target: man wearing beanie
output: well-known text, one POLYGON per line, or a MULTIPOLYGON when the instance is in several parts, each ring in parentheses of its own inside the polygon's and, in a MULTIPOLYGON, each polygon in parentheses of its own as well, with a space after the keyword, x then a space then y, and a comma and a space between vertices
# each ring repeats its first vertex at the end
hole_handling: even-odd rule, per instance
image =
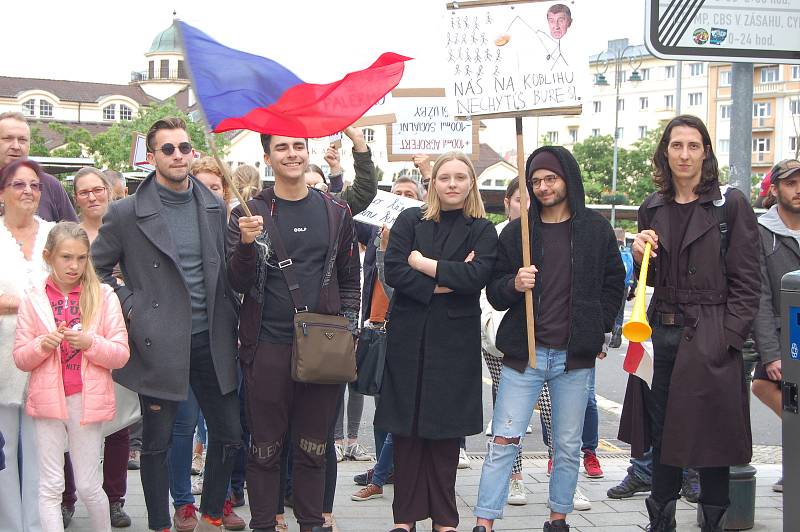
POLYGON ((553 466, 549 486, 550 519, 544 524, 544 531, 567 531, 566 515, 573 510, 573 496, 576 488, 589 381, 596 357, 601 357, 605 334, 611 332, 623 294, 625 272, 612 228, 605 218, 585 206, 583 185, 577 162, 570 152, 559 146, 546 146, 533 152, 526 162, 526 183, 531 200, 529 212, 532 266, 523 267, 520 219, 513 221, 501 233, 493 278, 487 286, 488 301, 498 310, 507 310, 496 334, 496 345, 505 355, 492 423, 493 436, 483 468, 475 513, 478 523, 472 532, 491 532, 494 519, 501 518, 509 487, 507 480, 543 384, 548 382, 553 408, 553 466), (524 292, 533 290, 536 346, 536 368, 529 367, 524 292))

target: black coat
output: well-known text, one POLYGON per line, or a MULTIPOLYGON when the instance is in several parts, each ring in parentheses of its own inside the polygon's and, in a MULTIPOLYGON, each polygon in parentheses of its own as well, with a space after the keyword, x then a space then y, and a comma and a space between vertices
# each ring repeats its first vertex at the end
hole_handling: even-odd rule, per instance
MULTIPOLYGON (((550 151, 558 158, 566 174, 567 198, 572 212, 571 225, 571 293, 569 314, 570 332, 567 350, 567 370, 594 367, 595 358, 602 349, 605 333, 611 330, 623 299, 625 272, 614 233, 608 221, 601 215, 585 207, 583 186, 579 168, 573 156, 565 148, 550 146, 537 149, 528 159, 528 166, 540 151, 550 151)), ((508 310, 500 324, 496 337, 496 347, 504 353, 503 364, 522 372, 528 363, 525 307, 523 294, 514 288, 514 278, 522 264, 521 224, 518 219, 509 223, 500 236, 497 259, 492 280, 487 287, 488 301, 498 310, 508 310)), ((532 263, 541 269, 543 253, 540 206, 528 185, 528 191, 532 199, 529 213, 532 263)), ((534 287, 534 316, 540 311, 541 284, 534 287)))
POLYGON ((376 427, 399 436, 417 436, 430 439, 454 438, 478 433, 483 429, 482 410, 482 380, 479 297, 491 274, 495 260, 497 237, 494 227, 488 220, 460 216, 455 222, 438 263, 437 273, 438 281, 411 268, 406 261, 410 253, 416 249, 428 258, 432 256, 435 221, 422 221, 420 208, 411 208, 402 212, 393 226, 385 260, 387 283, 395 289, 388 327, 387 358, 381 394, 375 418, 376 427), (437 283, 454 291, 447 294, 432 294, 437 283), (468 264, 463 261, 472 250, 476 254, 468 264), (412 431, 418 409, 417 432, 412 431))

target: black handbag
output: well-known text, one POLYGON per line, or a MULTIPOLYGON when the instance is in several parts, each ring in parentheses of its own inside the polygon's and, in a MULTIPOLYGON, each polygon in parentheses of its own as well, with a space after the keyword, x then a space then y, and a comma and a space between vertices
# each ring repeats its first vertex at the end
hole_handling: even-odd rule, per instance
MULTIPOLYGON (((308 306, 303 305, 300 295, 300 287, 294 272, 293 261, 289 258, 274 220, 271 214, 264 217, 264 223, 272 241, 280 269, 286 281, 295 310, 291 365, 292 379, 297 382, 320 384, 344 384, 356 380, 356 367, 354 338, 348 327, 348 320, 343 316, 308 312, 308 306)), ((270 189, 265 198, 274 202, 274 190, 270 189)))
POLYGON ((361 330, 356 353, 357 379, 349 384, 351 391, 370 396, 379 395, 381 388, 384 372, 387 348, 387 333, 385 329, 387 322, 380 328, 365 328, 361 330))

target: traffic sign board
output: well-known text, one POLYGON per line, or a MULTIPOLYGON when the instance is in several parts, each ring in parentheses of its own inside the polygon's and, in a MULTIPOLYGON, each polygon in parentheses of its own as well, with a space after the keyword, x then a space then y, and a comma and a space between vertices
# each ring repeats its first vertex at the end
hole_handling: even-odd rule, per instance
POLYGON ((771 62, 800 64, 800 0, 646 0, 646 30, 645 45, 654 56, 666 59, 676 59, 736 62, 771 62))

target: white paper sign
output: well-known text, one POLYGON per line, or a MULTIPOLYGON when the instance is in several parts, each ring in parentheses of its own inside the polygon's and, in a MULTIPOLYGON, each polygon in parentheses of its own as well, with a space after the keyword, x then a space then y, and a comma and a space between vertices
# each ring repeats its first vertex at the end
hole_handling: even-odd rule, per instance
POLYGON ((390 193, 382 190, 378 190, 376 196, 366 209, 352 218, 357 221, 380 227, 384 224, 391 228, 394 222, 401 212, 407 208, 421 206, 423 202, 390 193))
POLYGON ((588 39, 582 38, 585 31, 591 31, 588 20, 580 17, 577 2, 565 2, 519 3, 481 7, 465 7, 448 10, 442 39, 447 67, 445 73, 450 81, 447 92, 452 104, 451 113, 456 116, 478 116, 507 113, 521 113, 532 110, 580 106, 588 87, 588 39))

